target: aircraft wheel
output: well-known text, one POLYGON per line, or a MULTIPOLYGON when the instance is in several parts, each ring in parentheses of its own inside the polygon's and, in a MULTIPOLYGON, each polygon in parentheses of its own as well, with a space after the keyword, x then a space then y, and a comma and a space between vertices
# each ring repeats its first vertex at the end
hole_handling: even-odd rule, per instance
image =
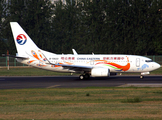
POLYGON ((90 77, 90 75, 89 74, 85 74, 84 77, 85 79, 89 79, 90 77))
POLYGON ((143 79, 145 77, 141 75, 140 78, 143 79))
POLYGON ((78 77, 82 80, 85 78, 83 77, 85 76, 81 75, 78 77))

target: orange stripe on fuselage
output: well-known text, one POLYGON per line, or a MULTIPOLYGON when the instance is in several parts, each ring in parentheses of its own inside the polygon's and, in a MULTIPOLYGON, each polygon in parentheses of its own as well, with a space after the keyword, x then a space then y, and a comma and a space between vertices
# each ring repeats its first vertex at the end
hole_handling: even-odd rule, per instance
POLYGON ((127 65, 123 66, 115 63, 109 62, 108 62, 105 60, 94 60, 96 61, 100 61, 100 62, 96 64, 106 64, 111 65, 120 69, 121 70, 125 71, 129 70, 130 66, 129 59, 126 55, 127 61, 128 62, 127 65), (101 62, 102 61, 104 62, 101 62))
POLYGON ((130 66, 129 59, 126 55, 127 61, 128 62, 126 66, 122 66, 118 64, 114 63, 106 63, 108 64, 116 67, 124 71, 125 71, 129 70, 130 66))
POLYGON ((108 62, 105 60, 94 60, 94 62, 108 62))
POLYGON ((36 60, 31 60, 27 62, 29 64, 35 61, 36 60))
POLYGON ((71 65, 74 63, 66 62, 65 61, 66 64, 71 65))
POLYGON ((106 63, 104 64, 108 64, 116 67, 124 71, 125 71, 129 70, 130 66, 130 62, 129 64, 128 62, 126 66, 122 66, 118 64, 114 63, 106 63))

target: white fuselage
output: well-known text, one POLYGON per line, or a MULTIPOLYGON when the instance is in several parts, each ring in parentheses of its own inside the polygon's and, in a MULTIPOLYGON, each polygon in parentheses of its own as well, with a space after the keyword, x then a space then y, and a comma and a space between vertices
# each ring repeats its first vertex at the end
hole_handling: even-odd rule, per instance
POLYGON ((44 69, 49 70, 60 72, 81 72, 81 71, 66 69, 62 67, 61 68, 61 64, 75 65, 82 66, 89 66, 93 68, 107 68, 112 72, 118 73, 119 72, 137 72, 141 73, 144 72, 148 72, 156 69, 159 68, 160 65, 158 63, 154 62, 150 59, 146 57, 139 56, 133 55, 67 55, 61 54, 63 55, 58 55, 50 53, 49 55, 46 55, 46 59, 48 59, 53 65, 46 63, 46 61, 45 59, 44 61, 42 56, 42 61, 40 56, 31 58, 27 60, 20 59, 16 59, 20 62, 24 64, 27 64, 36 67, 44 69), (60 66, 56 65, 59 64, 60 64, 60 66))

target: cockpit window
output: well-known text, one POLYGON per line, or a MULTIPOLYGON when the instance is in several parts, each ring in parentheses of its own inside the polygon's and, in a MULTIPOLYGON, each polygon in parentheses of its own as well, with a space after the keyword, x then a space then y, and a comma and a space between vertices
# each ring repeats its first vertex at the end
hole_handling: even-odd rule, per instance
POLYGON ((151 60, 145 60, 145 62, 154 62, 151 60))

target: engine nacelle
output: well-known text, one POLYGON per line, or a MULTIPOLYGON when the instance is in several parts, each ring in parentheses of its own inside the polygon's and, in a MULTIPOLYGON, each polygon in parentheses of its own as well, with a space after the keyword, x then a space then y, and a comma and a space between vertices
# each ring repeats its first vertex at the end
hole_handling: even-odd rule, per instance
POLYGON ((110 72, 109 69, 105 68, 93 68, 91 71, 91 76, 94 77, 105 77, 110 76, 110 72))

